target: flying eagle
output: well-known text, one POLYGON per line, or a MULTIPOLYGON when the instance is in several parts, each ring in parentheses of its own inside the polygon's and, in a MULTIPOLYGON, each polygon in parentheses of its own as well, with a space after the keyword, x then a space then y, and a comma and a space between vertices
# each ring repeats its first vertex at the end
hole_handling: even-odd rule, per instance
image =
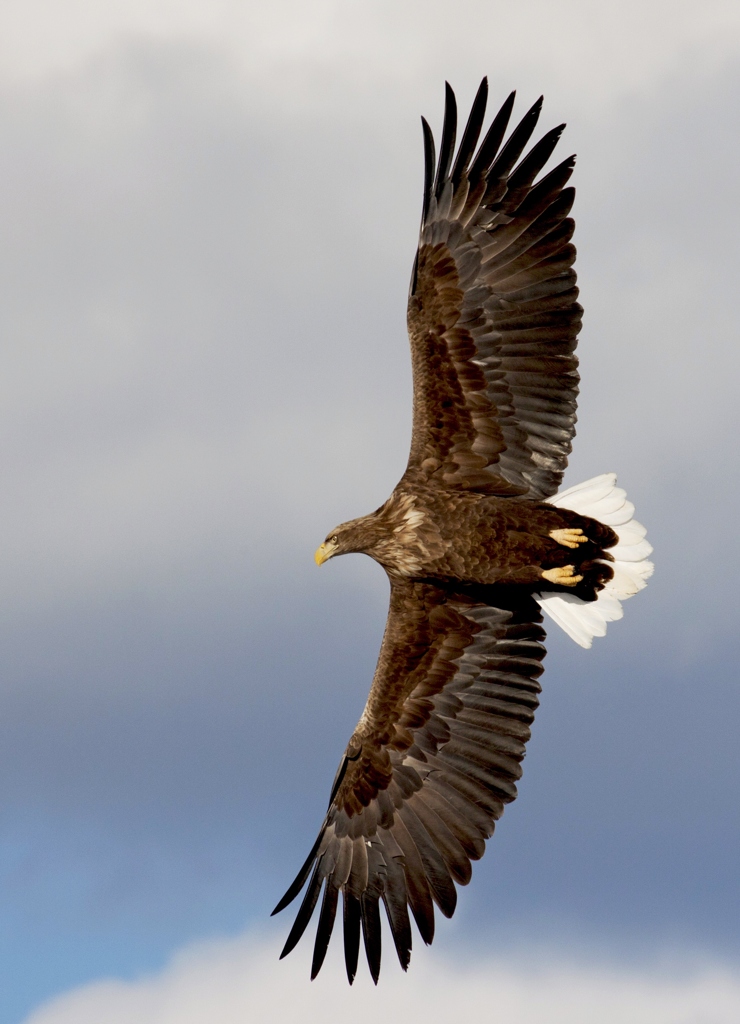
POLYGON ((381 900, 401 966, 407 969, 412 943, 409 908, 424 942, 432 943, 435 905, 448 918, 456 906, 456 884, 466 885, 506 804, 513 801, 540 689, 544 649, 543 610, 585 648, 622 614, 620 601, 642 589, 652 569, 649 544, 613 474, 606 474, 558 494, 575 430, 578 383, 576 344, 582 315, 574 273, 572 155, 535 182, 565 127, 554 127, 521 158, 540 116, 540 98, 504 142, 515 94, 508 96, 478 148, 487 100, 487 79, 482 81, 456 153, 456 98, 448 84, 439 159, 431 130, 422 118, 425 162, 423 213, 407 308, 413 372, 413 431, 408 466, 395 490, 379 510, 333 528, 315 554, 317 564, 349 551, 368 554, 383 566, 392 585, 388 618, 368 701, 337 770, 324 823, 305 863, 273 913, 283 910, 311 879, 281 956, 288 955, 303 934, 323 891, 310 976, 315 978, 324 960, 342 893, 345 962, 350 984, 356 973, 362 932, 370 973, 377 983, 381 958, 381 900))

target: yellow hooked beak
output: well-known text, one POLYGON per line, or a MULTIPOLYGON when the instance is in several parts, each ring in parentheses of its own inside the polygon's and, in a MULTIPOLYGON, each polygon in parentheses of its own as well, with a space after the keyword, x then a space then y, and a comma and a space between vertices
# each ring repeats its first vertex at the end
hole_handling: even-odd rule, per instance
POLYGON ((330 553, 327 549, 327 545, 323 542, 316 551, 314 556, 316 564, 319 566, 324 562, 330 557, 330 553))

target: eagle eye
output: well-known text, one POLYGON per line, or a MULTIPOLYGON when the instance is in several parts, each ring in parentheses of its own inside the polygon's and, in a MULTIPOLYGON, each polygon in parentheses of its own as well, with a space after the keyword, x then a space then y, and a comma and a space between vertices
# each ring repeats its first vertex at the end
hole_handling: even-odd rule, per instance
POLYGON ((333 535, 330 539, 329 543, 333 544, 337 544, 338 542, 338 537, 337 535, 333 535))

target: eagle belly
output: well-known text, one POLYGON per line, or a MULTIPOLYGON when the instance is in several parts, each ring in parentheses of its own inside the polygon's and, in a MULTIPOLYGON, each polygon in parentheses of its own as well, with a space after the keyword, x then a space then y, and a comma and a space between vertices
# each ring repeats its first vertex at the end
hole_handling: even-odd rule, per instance
POLYGON ((380 560, 392 576, 487 586, 501 584, 539 586, 543 585, 543 571, 572 565, 583 579, 576 588, 566 588, 587 600, 593 600, 596 593, 612 575, 607 549, 619 539, 609 526, 571 510, 521 498, 501 498, 473 493, 437 493, 430 491, 396 494, 392 530, 380 560), (574 550, 551 536, 567 530, 581 530, 587 539, 574 550))

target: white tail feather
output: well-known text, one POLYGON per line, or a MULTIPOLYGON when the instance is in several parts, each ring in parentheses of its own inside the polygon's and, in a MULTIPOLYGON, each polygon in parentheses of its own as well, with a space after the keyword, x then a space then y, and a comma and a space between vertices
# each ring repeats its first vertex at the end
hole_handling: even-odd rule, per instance
POLYGON ((586 602, 571 594, 536 594, 535 598, 546 613, 581 647, 591 648, 593 637, 606 635, 607 622, 619 620, 623 614, 621 602, 645 587, 655 567, 647 558, 653 549, 645 538, 646 530, 640 523, 633 519, 634 505, 626 499, 626 491, 616 486, 616 474, 607 473, 558 493, 549 503, 595 519, 611 527, 619 537, 618 543, 608 550, 615 560, 611 565, 615 574, 598 594, 596 602, 586 602))

